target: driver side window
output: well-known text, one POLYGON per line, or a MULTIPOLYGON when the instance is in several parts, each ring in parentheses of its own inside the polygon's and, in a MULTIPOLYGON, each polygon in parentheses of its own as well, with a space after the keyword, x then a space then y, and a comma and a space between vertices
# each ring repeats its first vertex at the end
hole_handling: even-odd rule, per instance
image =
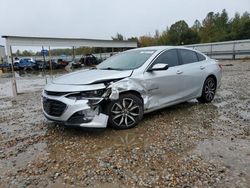
POLYGON ((170 49, 172 50, 168 50, 164 52, 158 57, 157 58, 154 62, 153 65, 156 64, 168 64, 168 68, 169 67, 177 66, 179 64, 178 60, 178 56, 177 51, 176 49, 170 49))

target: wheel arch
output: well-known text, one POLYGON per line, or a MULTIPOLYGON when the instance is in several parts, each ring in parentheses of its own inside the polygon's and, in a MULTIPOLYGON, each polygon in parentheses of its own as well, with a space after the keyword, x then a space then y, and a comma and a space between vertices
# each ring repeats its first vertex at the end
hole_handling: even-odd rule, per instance
POLYGON ((210 77, 214 79, 215 81, 216 87, 217 89, 217 79, 215 75, 213 74, 209 74, 206 78, 204 82, 210 77))
MULTIPOLYGON (((119 93, 119 95, 124 94, 132 94, 136 96, 140 99, 141 99, 143 106, 144 109, 144 101, 141 95, 141 93, 135 90, 125 90, 127 91, 123 91, 119 93)), ((108 103, 112 102, 111 101, 110 99, 106 100, 101 101, 100 106, 103 108, 101 109, 105 109, 105 106, 109 104, 108 103)))
POLYGON ((127 90, 129 91, 124 91, 119 94, 128 94, 129 93, 134 95, 140 98, 143 104, 144 101, 141 95, 141 93, 135 90, 127 90))
POLYGON ((201 86, 199 93, 198 97, 199 95, 199 98, 202 94, 202 91, 205 83, 208 78, 210 77, 214 79, 215 79, 216 87, 217 89, 217 79, 215 75, 213 74, 208 74, 205 78, 202 85, 201 86))

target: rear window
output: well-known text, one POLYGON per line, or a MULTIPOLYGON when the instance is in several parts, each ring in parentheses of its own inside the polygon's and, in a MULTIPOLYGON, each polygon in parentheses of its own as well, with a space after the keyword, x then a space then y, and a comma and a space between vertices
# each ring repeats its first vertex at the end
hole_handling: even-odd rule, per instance
POLYGON ((204 61, 206 59, 205 56, 199 53, 196 53, 199 61, 204 61))
POLYGON ((181 49, 179 50, 182 61, 182 64, 187 64, 197 62, 198 60, 196 53, 194 51, 183 49, 181 49))

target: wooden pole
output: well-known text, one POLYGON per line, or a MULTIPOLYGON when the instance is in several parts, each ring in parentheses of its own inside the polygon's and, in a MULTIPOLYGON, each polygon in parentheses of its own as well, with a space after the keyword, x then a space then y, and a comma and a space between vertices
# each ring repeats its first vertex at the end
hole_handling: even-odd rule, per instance
POLYGON ((12 85, 13 97, 16 98, 18 92, 17 89, 16 79, 15 75, 14 66, 14 62, 12 52, 12 48, 13 47, 9 46, 10 54, 11 63, 12 73, 12 85))

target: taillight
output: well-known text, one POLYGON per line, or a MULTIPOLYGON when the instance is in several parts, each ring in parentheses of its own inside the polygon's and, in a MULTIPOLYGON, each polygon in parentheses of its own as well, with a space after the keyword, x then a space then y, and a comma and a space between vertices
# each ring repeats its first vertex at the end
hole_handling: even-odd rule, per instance
POLYGON ((222 69, 222 65, 220 64, 217 65, 221 68, 219 69, 222 69))

